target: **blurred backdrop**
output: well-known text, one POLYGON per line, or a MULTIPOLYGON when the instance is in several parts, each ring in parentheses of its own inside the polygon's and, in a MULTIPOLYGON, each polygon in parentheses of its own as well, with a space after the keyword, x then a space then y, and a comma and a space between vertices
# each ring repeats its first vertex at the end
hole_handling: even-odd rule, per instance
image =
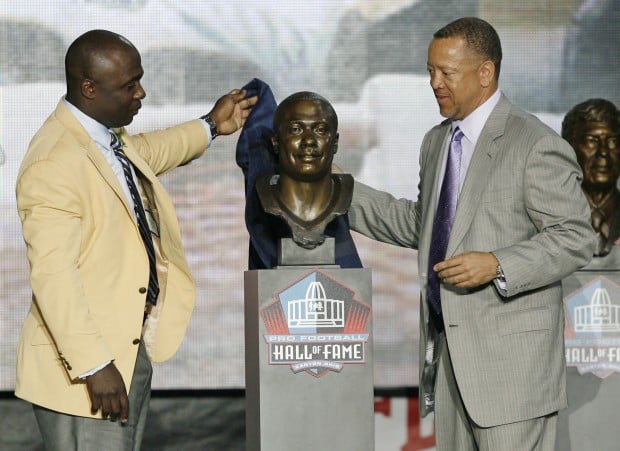
MULTIPOLYGON (((441 120, 426 75, 426 49, 433 32, 454 18, 475 14, 493 23, 500 35, 505 53, 499 85, 509 98, 558 130, 564 113, 573 105, 591 97, 604 97, 620 105, 618 17, 620 13, 620 0, 338 0, 209 0, 25 0, 0 2, 0 392, 13 390, 16 345, 21 324, 30 303, 27 263, 15 203, 15 176, 30 139, 64 93, 64 54, 69 43, 88 29, 103 28, 123 34, 135 44, 143 56, 145 105, 130 128, 133 133, 163 127, 205 114, 220 95, 257 77, 270 84, 278 100, 298 90, 314 90, 333 102, 340 119, 340 145, 336 163, 363 181, 401 197, 415 198, 417 194, 418 152, 425 131, 441 120)), ((197 306, 184 345, 170 362, 155 366, 154 385, 155 389, 235 389, 244 387, 243 306, 243 273, 246 268, 248 238, 244 223, 243 177, 233 158, 237 135, 219 138, 203 158, 162 178, 177 207, 189 260, 198 285, 197 306)), ((417 387, 419 289, 415 251, 377 244, 355 234, 364 265, 373 269, 375 386, 381 387, 417 387)))

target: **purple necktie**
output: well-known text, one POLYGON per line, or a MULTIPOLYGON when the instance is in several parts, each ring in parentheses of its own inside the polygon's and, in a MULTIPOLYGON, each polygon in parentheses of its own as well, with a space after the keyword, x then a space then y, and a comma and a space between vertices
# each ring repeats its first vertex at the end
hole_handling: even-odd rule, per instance
POLYGON ((150 230, 148 224, 140 195, 138 189, 131 172, 131 163, 123 151, 121 143, 115 133, 110 133, 111 137, 111 147, 116 157, 121 163, 130 194, 132 198, 137 219, 138 228, 146 250, 149 261, 149 281, 147 295, 147 301, 152 304, 156 304, 159 291, 158 279, 156 269, 156 258, 150 230))
POLYGON ((461 140, 464 134, 458 126, 452 135, 443 182, 441 188, 434 222, 429 257, 427 299, 430 305, 437 314, 441 314, 440 283, 437 273, 432 269, 435 264, 444 260, 456 210, 459 188, 460 169, 462 152, 461 140))

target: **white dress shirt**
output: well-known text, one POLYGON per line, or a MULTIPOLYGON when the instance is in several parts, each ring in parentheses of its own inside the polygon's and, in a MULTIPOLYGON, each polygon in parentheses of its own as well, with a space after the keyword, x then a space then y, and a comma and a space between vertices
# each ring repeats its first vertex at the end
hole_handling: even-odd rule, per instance
MULTIPOLYGON (((461 141, 462 151, 459 182, 458 185, 460 194, 467 175, 468 168, 472 158, 479 137, 491 113, 499 101, 501 94, 499 88, 494 94, 465 118, 462 120, 457 120, 453 121, 450 135, 451 137, 456 127, 460 128, 464 135, 461 141)), ((439 195, 441 185, 446 166, 450 140, 447 140, 446 149, 443 156, 441 177, 438 181, 439 185, 438 194, 439 195)))

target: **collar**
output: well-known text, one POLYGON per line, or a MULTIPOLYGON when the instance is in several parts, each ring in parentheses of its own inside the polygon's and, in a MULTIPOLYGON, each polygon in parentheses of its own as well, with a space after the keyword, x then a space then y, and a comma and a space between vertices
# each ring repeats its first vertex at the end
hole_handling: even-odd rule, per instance
POLYGON ((110 149, 110 130, 104 125, 100 123, 80 110, 74 105, 72 104, 63 97, 63 101, 72 113, 84 128, 91 138, 99 145, 105 149, 110 149))
POLYGON ((501 92, 498 88, 488 99, 465 118, 459 121, 453 121, 451 125, 453 134, 455 127, 460 128, 466 138, 475 146, 480 135, 487 121, 493 110, 499 101, 501 96, 501 92))

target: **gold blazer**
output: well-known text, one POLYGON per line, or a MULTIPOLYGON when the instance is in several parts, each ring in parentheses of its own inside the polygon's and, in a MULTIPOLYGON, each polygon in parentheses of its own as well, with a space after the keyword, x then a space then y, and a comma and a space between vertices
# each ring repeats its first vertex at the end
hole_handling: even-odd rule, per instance
MULTIPOLYGON (((60 412, 90 417, 90 403, 85 384, 78 376, 112 359, 123 377, 126 387, 130 386, 141 333, 149 273, 148 259, 131 211, 117 178, 94 142, 61 100, 57 107, 32 139, 18 174, 16 190, 18 208, 31 271, 32 305, 24 323, 18 347, 16 395, 32 403, 60 412)), ((118 131, 125 145, 125 152, 140 174, 141 184, 160 227, 158 271, 164 282, 157 306, 157 328, 152 334, 149 352, 152 360, 158 362, 169 359, 180 346, 195 303, 195 286, 184 254, 179 226, 172 202, 157 176, 200 156, 209 144, 206 130, 198 119, 168 129, 131 136, 122 129, 118 131)))

